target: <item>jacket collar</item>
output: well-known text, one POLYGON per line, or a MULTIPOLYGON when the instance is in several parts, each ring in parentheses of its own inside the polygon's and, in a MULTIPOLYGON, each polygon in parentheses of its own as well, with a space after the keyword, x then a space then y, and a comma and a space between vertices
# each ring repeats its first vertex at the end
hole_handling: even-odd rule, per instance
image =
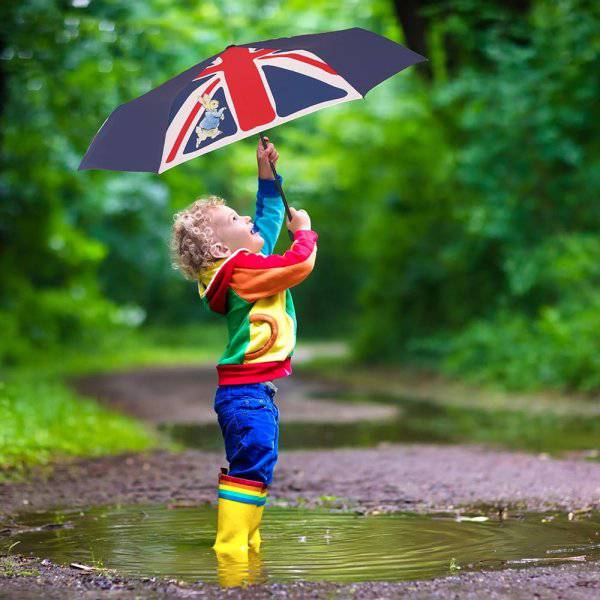
POLYGON ((226 309, 227 291, 233 270, 235 261, 233 259, 242 251, 250 251, 245 248, 240 248, 228 257, 217 261, 200 273, 198 279, 198 288, 201 299, 206 299, 212 311, 226 314, 226 309))

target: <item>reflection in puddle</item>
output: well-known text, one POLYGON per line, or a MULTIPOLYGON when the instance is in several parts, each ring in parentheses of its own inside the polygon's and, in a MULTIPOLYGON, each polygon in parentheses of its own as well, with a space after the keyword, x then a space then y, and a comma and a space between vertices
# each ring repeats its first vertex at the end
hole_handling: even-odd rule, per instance
MULTIPOLYGON (((310 423, 296 422, 280 423, 280 431, 279 446, 280 450, 329 448, 344 447, 365 447, 374 446, 382 442, 417 442, 428 441, 447 442, 442 435, 436 437, 433 433, 427 436, 407 430, 402 420, 391 419, 387 421, 368 421, 344 423, 310 423)), ((174 440, 192 448, 210 451, 223 450, 223 442, 219 426, 215 424, 206 425, 180 424, 165 425, 160 427, 174 440)))
MULTIPOLYGON (((576 450, 588 451, 597 448, 600 437, 600 419, 588 416, 522 413, 518 411, 484 409, 447 405, 401 397, 341 393, 334 396, 330 392, 325 397, 348 403, 377 403, 393 405, 398 409, 398 416, 381 421, 329 422, 325 423, 282 421, 280 425, 280 450, 375 446, 381 442, 396 443, 486 443, 499 444, 508 448, 553 453, 576 450)), ((215 424, 163 424, 161 428, 177 441, 191 448, 222 451, 223 443, 215 417, 215 424)), ((284 397, 279 404, 285 403, 284 397)))
POLYGON ((0 547, 6 548, 17 540, 19 552, 45 558, 64 564, 75 562, 113 568, 126 575, 170 577, 188 581, 222 582, 233 569, 241 570, 240 580, 255 582, 283 582, 297 580, 348 582, 383 580, 393 581, 441 576, 460 569, 472 570, 573 560, 600 560, 600 513, 591 513, 588 518, 572 521, 561 515, 553 516, 529 513, 506 521, 458 520, 450 516, 426 516, 406 513, 365 517, 352 514, 268 507, 261 530, 264 542, 260 556, 251 556, 247 565, 218 565, 212 546, 215 531, 216 509, 208 506, 170 510, 161 506, 134 507, 91 509, 85 512, 46 513, 22 516, 18 524, 24 531, 0 541, 0 547))

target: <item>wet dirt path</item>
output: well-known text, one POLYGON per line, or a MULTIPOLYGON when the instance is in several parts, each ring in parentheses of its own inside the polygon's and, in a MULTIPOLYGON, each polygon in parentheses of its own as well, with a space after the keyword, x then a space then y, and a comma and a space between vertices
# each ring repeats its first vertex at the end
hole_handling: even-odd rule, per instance
POLYGON ((588 600, 600 596, 600 571, 595 563, 565 564, 554 566, 459 574, 431 580, 392 583, 374 582, 347 584, 297 582, 288 584, 253 585, 246 588, 221 588, 214 584, 193 583, 188 585, 175 581, 129 578, 110 573, 83 573, 35 559, 13 559, 13 570, 22 572, 26 569, 31 575, 0 579, 0 598, 58 600, 112 598, 132 600, 141 598, 148 599, 194 598, 213 599, 232 598, 245 600, 283 598, 302 600, 307 598, 329 600, 334 599, 345 600, 349 598, 372 600, 387 598, 409 598, 415 600, 444 599, 479 600, 483 597, 490 600, 529 600, 533 598, 548 600, 588 600))
MULTIPOLYGON (((580 460, 561 460, 518 452, 499 451, 471 445, 398 444, 366 449, 340 449, 324 451, 282 451, 271 493, 275 502, 282 505, 327 506, 345 507, 360 512, 407 510, 420 512, 449 511, 482 504, 531 510, 555 509, 569 511, 600 507, 600 463, 580 460)), ((10 513, 25 511, 113 504, 160 503, 185 506, 214 501, 215 483, 219 467, 226 464, 222 453, 191 451, 176 453, 164 451, 80 460, 56 465, 52 470, 39 470, 26 482, 0 485, 1 529, 10 529, 10 513)), ((427 582, 354 584, 350 585, 315 584, 271 585, 253 589, 253 597, 287 596, 344 597, 405 597, 426 598, 453 593, 465 597, 479 597, 482 590, 492 598, 530 597, 539 592, 543 598, 597 598, 600 582, 597 566, 584 564, 469 574, 427 582)), ((212 411, 214 377, 212 369, 149 369, 111 376, 88 378, 79 382, 77 388, 113 406, 157 424, 167 418, 182 422, 215 420, 212 411)), ((193 589, 159 582, 130 580, 129 584, 99 582, 100 575, 83 574, 52 565, 32 568, 15 566, 14 573, 48 571, 40 584, 47 593, 54 585, 65 593, 56 597, 77 597, 89 590, 92 598, 105 585, 107 589, 117 588, 122 597, 133 597, 141 591, 160 596, 223 597, 223 592, 201 583, 193 589)), ((316 400, 306 398, 311 384, 292 377, 280 385, 279 404, 283 421, 382 419, 395 408, 383 405, 340 404, 323 398, 316 400)), ((6 577, 7 569, 0 569, 0 596, 23 585, 22 577, 6 577)), ((24 577, 32 582, 30 592, 36 593, 31 574, 24 577)))
MULTIPOLYGON (((372 510, 451 511, 461 506, 488 504, 503 507, 517 505, 520 509, 535 510, 558 509, 567 511, 600 507, 600 464, 596 462, 548 459, 523 453, 501 452, 470 446, 399 445, 365 450, 346 449, 282 452, 271 491, 274 500, 312 506, 331 505, 332 499, 324 500, 320 496, 337 496, 334 504, 364 511, 372 510)), ((80 460, 56 465, 50 473, 41 472, 26 482, 0 485, 0 504, 5 513, 20 511, 78 507, 118 503, 198 503, 214 501, 215 484, 220 467, 226 465, 222 453, 156 451, 148 453, 80 460)))
MULTIPOLYGON (((116 374, 88 376, 74 382, 74 387, 83 395, 92 396, 106 405, 154 424, 165 422, 174 423, 216 423, 216 416, 213 406, 216 383, 215 367, 178 367, 166 369, 151 368, 116 374)), ((278 388, 277 400, 281 421, 324 422, 340 423, 357 421, 386 419, 395 416, 398 411, 395 407, 383 404, 359 404, 328 400, 326 396, 328 391, 332 393, 339 389, 336 385, 309 381, 296 376, 275 381, 278 388), (322 397, 317 398, 309 397, 317 391, 322 397)))

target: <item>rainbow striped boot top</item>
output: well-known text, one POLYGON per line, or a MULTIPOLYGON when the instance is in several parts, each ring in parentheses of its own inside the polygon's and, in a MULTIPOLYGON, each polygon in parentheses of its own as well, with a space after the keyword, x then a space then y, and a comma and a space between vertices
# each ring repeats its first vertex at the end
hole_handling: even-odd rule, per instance
POLYGON ((268 488, 264 483, 227 475, 227 469, 222 469, 219 479, 218 494, 218 515, 216 540, 213 547, 217 553, 244 556, 250 548, 255 551, 259 550, 261 541, 259 527, 262 517, 264 506, 267 502, 268 488))

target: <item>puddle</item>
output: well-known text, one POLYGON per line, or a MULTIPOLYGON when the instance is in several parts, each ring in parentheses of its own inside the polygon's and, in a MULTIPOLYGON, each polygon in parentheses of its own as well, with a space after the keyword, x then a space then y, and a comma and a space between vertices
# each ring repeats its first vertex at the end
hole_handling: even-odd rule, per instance
MULTIPOLYGON (((431 432, 412 431, 405 421, 400 419, 391 419, 387 421, 368 421, 348 423, 312 423, 296 422, 280 423, 280 431, 279 446, 280 450, 306 449, 322 449, 342 447, 366 447, 375 446, 382 442, 435 442, 442 443, 450 441, 443 434, 437 435, 431 432)), ((223 441, 219 425, 165 424, 159 428, 176 441, 188 447, 208 451, 223 451, 223 441)))
MULTIPOLYGON (((431 402, 380 395, 362 395, 343 393, 333 395, 329 392, 323 395, 326 399, 360 404, 369 403, 392 404, 398 408, 398 417, 377 421, 363 421, 340 423, 328 423, 280 422, 280 449, 312 449, 342 447, 364 447, 375 446, 382 442, 395 443, 484 443, 498 444, 508 448, 557 454, 568 451, 588 451, 597 449, 600 438, 600 419, 587 416, 563 416, 551 414, 527 414, 516 411, 485 410, 456 406, 446 406, 431 402)), ((164 424, 160 427, 175 440, 191 448, 222 451, 223 443, 215 416, 215 424, 164 424)))
MULTIPOLYGON (((368 516, 311 510, 268 507, 263 520, 263 547, 260 555, 253 557, 248 578, 254 582, 289 582, 294 580, 344 582, 385 580, 390 581, 431 578, 459 571, 550 564, 563 561, 600 560, 600 513, 590 513, 587 518, 570 522, 565 515, 529 513, 503 522, 470 518, 459 520, 450 516, 430 516, 405 513, 390 515, 368 516)), ((217 510, 211 507, 168 509, 162 506, 89 509, 85 512, 55 512, 22 516, 17 524, 26 530, 0 541, 4 549, 18 541, 13 551, 49 559, 60 564, 75 562, 115 569, 123 574, 144 577, 162 576, 187 581, 223 582, 223 564, 219 566, 212 548, 217 510)))

